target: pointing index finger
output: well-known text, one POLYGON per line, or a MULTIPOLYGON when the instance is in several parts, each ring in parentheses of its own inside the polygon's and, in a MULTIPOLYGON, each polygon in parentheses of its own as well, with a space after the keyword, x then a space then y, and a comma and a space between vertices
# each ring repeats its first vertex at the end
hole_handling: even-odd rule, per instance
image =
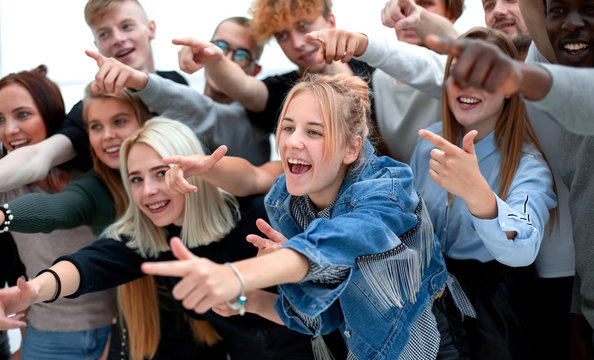
POLYGON ((187 274, 188 270, 183 261, 162 261, 158 262, 145 262, 141 265, 141 269, 145 274, 152 275, 166 276, 177 277, 182 277, 187 274))
POLYGON ((89 50, 85 50, 85 54, 95 60, 99 66, 104 62, 105 58, 104 56, 97 52, 89 50))
POLYGON ((438 148, 443 151, 447 153, 448 152, 458 148, 442 137, 432 132, 425 129, 421 129, 418 133, 422 138, 430 142, 438 148))

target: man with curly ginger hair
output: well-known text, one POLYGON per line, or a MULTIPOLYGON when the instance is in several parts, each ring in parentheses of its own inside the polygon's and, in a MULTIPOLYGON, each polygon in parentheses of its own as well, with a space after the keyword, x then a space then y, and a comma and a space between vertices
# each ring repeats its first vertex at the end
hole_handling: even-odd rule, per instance
POLYGON ((222 52, 211 44, 200 40, 185 39, 177 43, 186 46, 180 53, 180 66, 181 70, 191 73, 205 65, 207 74, 222 91, 232 98, 240 102, 248 111, 251 121, 271 132, 275 127, 278 115, 285 97, 293 84, 307 73, 319 73, 330 74, 345 73, 351 75, 357 75, 368 81, 373 69, 366 64, 353 59, 347 63, 335 61, 330 64, 318 63, 316 59, 320 44, 306 39, 306 33, 317 30, 335 28, 335 17, 331 10, 332 0, 255 0, 252 4, 250 10, 254 35, 259 42, 263 43, 274 37, 287 57, 299 68, 295 71, 277 76, 272 76, 262 80, 247 76, 241 69, 223 56, 222 52))

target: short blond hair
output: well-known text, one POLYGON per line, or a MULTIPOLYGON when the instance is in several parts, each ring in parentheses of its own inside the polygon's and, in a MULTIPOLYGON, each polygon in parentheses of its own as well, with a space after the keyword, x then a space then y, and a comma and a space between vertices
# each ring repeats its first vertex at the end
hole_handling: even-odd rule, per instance
POLYGON ((89 27, 93 27, 96 22, 108 13, 121 6, 125 2, 129 1, 137 4, 141 12, 141 18, 143 22, 148 23, 149 19, 144 9, 138 0, 89 0, 86 5, 84 11, 85 20, 89 27))
POLYGON ((252 16, 251 27, 255 37, 259 43, 265 43, 277 32, 285 28, 289 24, 293 24, 296 20, 305 19, 312 21, 320 15, 327 19, 331 13, 332 4, 332 0, 255 0, 250 7, 249 12, 252 16))

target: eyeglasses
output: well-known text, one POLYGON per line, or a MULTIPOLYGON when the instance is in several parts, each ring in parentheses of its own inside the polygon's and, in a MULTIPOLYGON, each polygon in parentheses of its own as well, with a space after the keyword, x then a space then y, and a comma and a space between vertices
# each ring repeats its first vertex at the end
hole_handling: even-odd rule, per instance
POLYGON ((244 68, 248 67, 250 65, 255 62, 251 53, 246 49, 242 48, 236 49, 232 49, 226 41, 222 40, 212 40, 212 43, 219 47, 223 51, 224 55, 228 55, 231 51, 232 55, 232 61, 244 68))

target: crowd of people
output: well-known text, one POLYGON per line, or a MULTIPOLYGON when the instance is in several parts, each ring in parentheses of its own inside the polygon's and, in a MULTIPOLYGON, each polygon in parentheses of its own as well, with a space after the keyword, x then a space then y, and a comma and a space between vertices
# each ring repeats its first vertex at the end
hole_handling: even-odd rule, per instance
POLYGON ((379 39, 337 27, 331 0, 252 0, 249 17, 223 18, 209 39, 179 38, 179 68, 186 73, 205 71, 205 89, 197 92, 178 71, 156 71, 151 46, 157 28, 137 0, 87 0, 84 15, 98 50, 85 53, 98 67, 82 98, 67 114, 59 87, 50 79, 46 65, 5 75, 0 81, 0 282, 0 359, 317 359, 593 359, 594 347, 594 244, 591 240, 594 214, 594 186, 589 180, 594 144, 593 102, 589 100, 594 77, 594 10, 590 0, 483 0, 486 25, 458 34, 451 24, 464 12, 464 0, 389 0, 377 25, 395 29, 395 39, 379 39), (257 79, 264 45, 273 38, 297 70, 257 79), (12 354, 6 330, 21 329, 22 345, 12 354), (280 160, 271 161, 270 135, 280 160))

